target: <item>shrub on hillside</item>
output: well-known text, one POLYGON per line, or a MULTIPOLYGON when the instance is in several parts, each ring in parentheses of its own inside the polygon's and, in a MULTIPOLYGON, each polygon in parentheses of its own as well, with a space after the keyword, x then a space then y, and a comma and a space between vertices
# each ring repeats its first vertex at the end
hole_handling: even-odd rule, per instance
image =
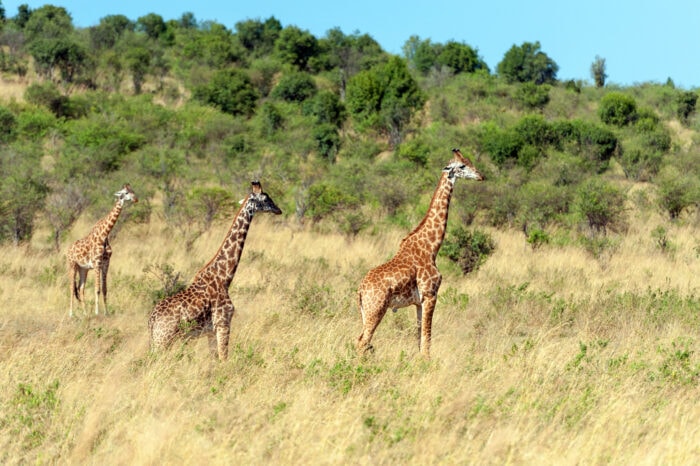
POLYGON ((318 92, 312 76, 307 73, 301 72, 294 72, 283 76, 271 92, 271 96, 280 99, 291 102, 302 102, 314 96, 318 92))
POLYGON ((496 245, 492 237, 487 233, 477 229, 470 231, 460 226, 450 231, 443 244, 439 254, 458 264, 464 275, 478 269, 495 249, 496 245))
POLYGON ((681 173, 676 167, 670 166, 664 169, 660 174, 657 180, 658 192, 658 203, 662 210, 668 213, 671 219, 675 219, 679 217, 683 211, 693 206, 700 206, 700 183, 697 174, 689 173, 681 173))
POLYGON ((599 178, 591 178, 579 185, 574 202, 575 211, 586 221, 591 230, 596 232, 605 234, 608 229, 616 229, 621 228, 624 224, 624 209, 625 195, 622 191, 611 184, 599 178))
POLYGON ((17 124, 17 119, 11 111, 5 107, 0 106, 0 143, 7 143, 11 141, 15 138, 16 134, 17 124))
POLYGON ((208 83, 194 88, 193 93, 193 97, 201 102, 215 107, 226 113, 233 115, 237 115, 250 116, 254 112, 259 94, 246 73, 237 69, 225 69, 216 72, 208 83))
POLYGON ((621 127, 633 122, 636 117, 637 109, 637 105, 634 98, 620 92, 610 92, 601 99, 598 113, 600 118, 603 123, 621 127))
POLYGON ((526 109, 542 109, 549 103, 550 99, 549 93, 550 89, 550 85, 538 85, 532 82, 526 82, 517 87, 513 97, 520 106, 526 109))

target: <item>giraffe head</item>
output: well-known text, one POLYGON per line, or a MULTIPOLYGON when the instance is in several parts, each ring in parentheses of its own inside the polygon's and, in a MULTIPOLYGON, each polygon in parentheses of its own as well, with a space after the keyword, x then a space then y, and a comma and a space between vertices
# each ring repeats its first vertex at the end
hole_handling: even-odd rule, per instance
POLYGON ((121 190, 115 193, 115 195, 118 199, 122 206, 125 201, 131 201, 135 203, 138 202, 138 199, 131 187, 128 183, 123 186, 121 190))
POLYGON ((456 149, 452 149, 454 156, 453 160, 442 171, 448 173, 448 177, 452 179, 461 178, 472 179, 478 181, 484 180, 485 178, 468 159, 463 156, 460 150, 455 148, 456 149))
POLYGON ((251 184, 251 194, 248 196, 247 205, 251 206, 254 212, 270 212, 277 215, 281 214, 282 212, 269 195, 263 191, 259 181, 253 181, 251 184))

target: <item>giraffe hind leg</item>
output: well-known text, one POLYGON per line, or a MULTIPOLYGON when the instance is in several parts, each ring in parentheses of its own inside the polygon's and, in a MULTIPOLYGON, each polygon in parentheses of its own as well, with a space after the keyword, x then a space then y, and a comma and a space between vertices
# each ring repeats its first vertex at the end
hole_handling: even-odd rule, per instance
POLYGON ((373 300, 370 302, 363 302, 361 293, 358 299, 363 322, 363 329, 357 340, 357 352, 361 355, 369 351, 373 351, 373 347, 370 343, 374 333, 385 314, 388 308, 388 304, 385 299, 380 301, 378 300, 373 300))

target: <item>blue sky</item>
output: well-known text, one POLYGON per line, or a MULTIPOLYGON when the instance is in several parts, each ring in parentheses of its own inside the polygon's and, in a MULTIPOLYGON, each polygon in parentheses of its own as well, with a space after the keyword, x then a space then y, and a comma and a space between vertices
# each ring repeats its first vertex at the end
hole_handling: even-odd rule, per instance
MULTIPOLYGON (((166 20, 179 18, 185 12, 193 12, 197 21, 214 20, 233 30, 236 22, 247 19, 266 19, 273 15, 283 26, 294 25, 321 38, 331 28, 338 27, 346 34, 357 32, 370 34, 389 53, 400 54, 404 42, 412 35, 439 43, 455 40, 473 46, 493 71, 511 46, 539 40, 542 50, 559 65, 558 79, 591 80, 590 65, 598 55, 606 60, 608 83, 627 85, 645 82, 665 83, 669 76, 679 88, 700 88, 700 0, 592 0, 573 2, 562 0, 479 0, 386 1, 376 0, 247 0, 186 1, 176 0, 120 0, 109 2, 102 0, 57 0, 49 4, 64 7, 71 15, 77 28, 96 25, 102 17, 112 14, 122 14, 133 20, 148 13, 157 13, 166 20)), ((28 4, 33 10, 48 2, 24 0, 14 1, 2 0, 7 17, 15 16, 19 4, 28 4)))

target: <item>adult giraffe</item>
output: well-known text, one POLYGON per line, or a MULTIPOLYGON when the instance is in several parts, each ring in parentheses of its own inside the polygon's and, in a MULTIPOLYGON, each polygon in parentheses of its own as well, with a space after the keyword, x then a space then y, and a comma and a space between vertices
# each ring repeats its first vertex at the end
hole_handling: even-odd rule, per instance
POLYGON ((129 184, 125 184, 120 191, 114 193, 117 198, 114 206, 108 215, 97 222, 87 236, 74 242, 67 251, 67 258, 70 287, 70 307, 69 316, 73 317, 73 302, 74 298, 82 302, 85 310, 85 303, 84 290, 89 270, 94 269, 96 274, 95 283, 95 315, 99 314, 99 295, 102 294, 105 314, 107 313, 107 275, 112 252, 109 242, 109 234, 116 223, 126 201, 139 202, 137 197, 129 184), (79 275, 79 282, 76 282, 76 275, 79 275))
POLYGON ((463 156, 459 149, 453 149, 453 160, 444 168, 427 213, 418 226, 401 241, 397 254, 388 262, 369 271, 361 282, 358 291, 358 303, 362 319, 363 329, 357 341, 357 349, 360 354, 372 348, 370 342, 375 331, 385 314, 388 308, 398 309, 411 305, 416 305, 419 345, 419 349, 425 357, 429 357, 431 334, 432 318, 442 277, 435 263, 436 258, 443 241, 447 225, 449 206, 454 185, 457 178, 462 178, 480 181, 484 178, 471 162, 463 156))
POLYGON ((270 196, 263 192, 259 182, 253 181, 251 192, 245 199, 219 249, 212 259, 197 272, 189 286, 185 289, 160 301, 150 315, 148 324, 152 350, 159 350, 169 346, 176 337, 202 332, 207 334, 210 348, 213 349, 215 342, 219 360, 227 360, 231 318, 234 313, 234 306, 230 298, 228 290, 238 266, 249 227, 256 212, 270 212, 278 215, 282 213, 270 196))

